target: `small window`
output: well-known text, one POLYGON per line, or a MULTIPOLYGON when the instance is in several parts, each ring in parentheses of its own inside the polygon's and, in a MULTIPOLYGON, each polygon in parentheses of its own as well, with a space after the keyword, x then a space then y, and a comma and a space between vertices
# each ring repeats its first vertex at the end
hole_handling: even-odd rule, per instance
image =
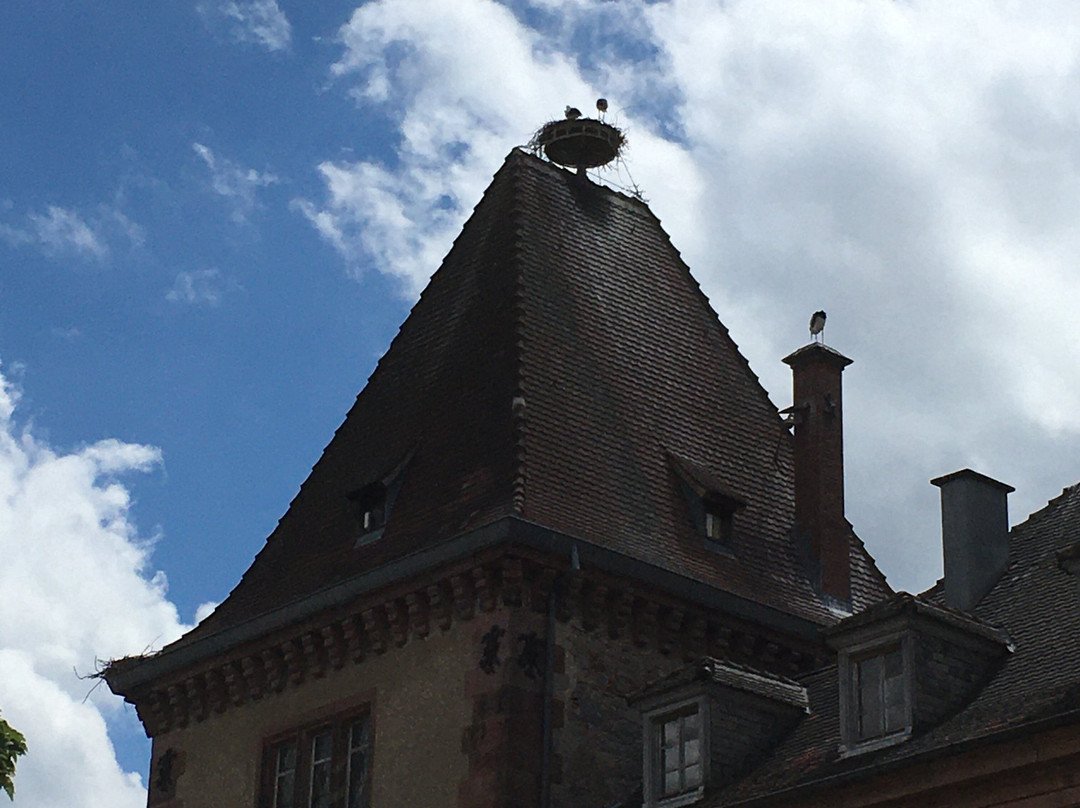
POLYGON ((376 482, 356 492, 350 496, 356 517, 358 536, 362 538, 378 538, 375 534, 383 528, 385 523, 387 510, 387 493, 385 485, 380 482, 376 482))
POLYGON ((705 502, 704 531, 707 540, 723 545, 730 544, 732 530, 733 514, 730 509, 724 509, 720 505, 710 502, 705 502))
POLYGON ((369 803, 368 788, 371 755, 370 724, 368 716, 355 716, 299 731, 268 746, 265 758, 265 770, 269 776, 264 781, 264 800, 259 804, 273 808, 335 808, 342 805, 346 808, 367 808, 369 803))
POLYGON ((678 487, 687 507, 687 513, 705 548, 724 556, 733 557, 733 540, 736 535, 734 527, 735 514, 746 506, 746 502, 736 494, 732 493, 720 478, 710 469, 684 458, 669 454, 678 487))
POLYGON ((855 714, 854 718, 857 740, 866 740, 885 736, 908 728, 908 714, 906 702, 904 668, 902 650, 898 645, 883 652, 853 660, 851 666, 852 680, 852 693, 855 703, 855 714))
POLYGON ((646 774, 647 805, 657 808, 665 808, 689 804, 703 796, 706 779, 707 757, 703 701, 695 700, 671 709, 653 711, 646 715, 646 758, 648 770, 646 774))

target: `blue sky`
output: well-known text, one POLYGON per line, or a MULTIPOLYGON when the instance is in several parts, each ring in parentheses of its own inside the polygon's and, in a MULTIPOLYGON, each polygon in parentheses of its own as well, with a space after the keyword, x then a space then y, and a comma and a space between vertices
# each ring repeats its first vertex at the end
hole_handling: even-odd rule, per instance
POLYGON ((162 447, 166 458, 156 473, 137 482, 138 522, 143 531, 166 530, 154 560, 175 579, 169 595, 188 619, 198 603, 227 593, 292 496, 409 308, 409 301, 375 271, 356 281, 302 216, 290 208, 290 200, 320 191, 313 166, 328 155, 384 153, 391 133, 359 114, 343 92, 330 87, 327 71, 338 50, 330 41, 351 10, 346 4, 317 4, 319 15, 293 15, 289 50, 281 53, 234 40, 227 19, 209 21, 185 4, 114 4, 92 9, 77 3, 65 12, 38 4, 6 4, 0 24, 0 223, 31 232, 54 211, 84 224, 93 235, 91 246, 76 246, 60 232, 54 244, 0 242, 0 338, 7 375, 23 386, 22 414, 61 448, 107 437, 162 447), (214 172, 203 155, 211 155, 219 173, 258 172, 262 178, 235 180, 236 194, 214 192, 214 172))
POLYGON ((926 481, 967 465, 1014 485, 1013 523, 1079 479, 1080 304, 1080 10, 1065 2, 1016 9, 984 0, 888 2, 882 0, 748 1, 459 0, 455 3, 228 0, 92 4, 16 0, 0 5, 0 534, 0 709, 31 741, 17 778, 18 805, 141 805, 148 751, 132 712, 71 674, 94 670, 95 660, 161 647, 229 592, 282 514, 505 155, 570 103, 588 111, 602 94, 631 139, 626 161, 594 178, 641 189, 779 408, 790 403, 788 370, 779 359, 807 340, 806 319, 818 307, 830 312, 826 341, 856 360, 845 376, 848 516, 896 587, 918 591, 941 574, 937 492, 926 481))

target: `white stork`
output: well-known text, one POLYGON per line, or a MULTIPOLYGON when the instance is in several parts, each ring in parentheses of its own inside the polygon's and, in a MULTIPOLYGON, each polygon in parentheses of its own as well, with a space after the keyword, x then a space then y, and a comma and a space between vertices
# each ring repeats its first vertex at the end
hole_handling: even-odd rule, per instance
POLYGON ((813 313, 809 325, 809 329, 812 339, 823 343, 822 333, 826 322, 826 311, 820 310, 813 313))

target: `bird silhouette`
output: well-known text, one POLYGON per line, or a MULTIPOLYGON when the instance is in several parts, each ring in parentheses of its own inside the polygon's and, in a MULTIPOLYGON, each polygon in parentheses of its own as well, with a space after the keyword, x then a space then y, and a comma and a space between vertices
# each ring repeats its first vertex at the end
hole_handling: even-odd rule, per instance
POLYGON ((608 108, 608 102, 606 98, 598 98, 596 102, 596 106, 597 110, 601 113, 605 113, 608 108))
POLYGON ((820 336, 825 326, 827 316, 825 311, 819 310, 814 313, 810 319, 809 328, 812 339, 816 338, 823 343, 823 337, 820 336))
POLYGON ((565 118, 569 120, 575 120, 581 117, 582 114, 580 110, 576 108, 571 106, 567 106, 564 112, 565 118))

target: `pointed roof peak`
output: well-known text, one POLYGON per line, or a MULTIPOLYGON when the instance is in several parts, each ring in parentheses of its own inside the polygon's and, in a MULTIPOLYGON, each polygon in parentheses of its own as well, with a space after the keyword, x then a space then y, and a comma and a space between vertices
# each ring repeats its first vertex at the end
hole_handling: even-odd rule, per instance
POLYGON ((829 623, 833 618, 817 598, 787 536, 793 519, 790 437, 771 402, 648 205, 516 148, 505 161, 252 568, 207 624, 209 633, 272 610, 512 517, 805 619, 829 623), (739 503, 731 546, 722 555, 710 550, 700 534, 671 462, 671 455, 692 458, 698 473, 716 481, 739 503), (386 492, 386 522, 376 540, 359 534, 356 494, 381 481, 386 492), (389 471, 401 467, 390 486, 389 471))

